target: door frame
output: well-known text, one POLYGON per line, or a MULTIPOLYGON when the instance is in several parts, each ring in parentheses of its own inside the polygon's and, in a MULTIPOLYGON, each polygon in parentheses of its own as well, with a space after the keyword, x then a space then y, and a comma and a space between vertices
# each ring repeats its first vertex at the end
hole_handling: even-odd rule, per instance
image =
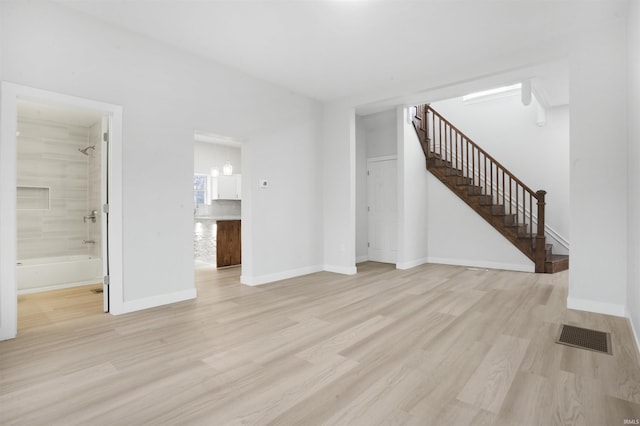
POLYGON ((123 313, 123 235, 122 202, 123 177, 122 166, 122 106, 35 88, 2 81, 0 85, 0 198, 2 206, 0 210, 0 340, 15 338, 17 334, 17 282, 16 278, 17 242, 16 184, 17 180, 17 105, 19 98, 38 102, 93 110, 111 116, 111 137, 107 170, 109 182, 108 194, 109 202, 109 226, 108 230, 110 279, 109 303, 111 314, 123 313))
MULTIPOLYGON (((367 206, 371 205, 370 204, 369 194, 370 192, 370 185, 369 168, 371 163, 390 161, 396 161, 396 176, 398 173, 398 161, 397 155, 391 155, 389 156, 384 156, 367 158, 367 178, 366 182, 367 200, 367 206)), ((394 231, 396 234, 396 259, 391 263, 396 264, 397 262, 398 242, 399 232, 397 226, 394 231)), ((370 230, 370 221, 369 212, 367 209, 367 240, 369 240, 370 230)), ((398 197, 397 199, 398 191, 396 187, 396 197, 394 201, 397 208, 398 202, 398 197)), ((367 256, 368 260, 371 260, 369 250, 369 246, 367 249, 367 256)), ((398 215, 395 219, 399 220, 398 215)), ((398 179, 398 176, 395 177, 398 179)))

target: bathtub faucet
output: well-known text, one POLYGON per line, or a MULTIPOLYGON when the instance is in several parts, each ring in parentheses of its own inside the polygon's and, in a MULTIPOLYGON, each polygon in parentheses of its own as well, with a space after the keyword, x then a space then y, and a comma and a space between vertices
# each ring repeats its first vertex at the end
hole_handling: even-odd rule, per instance
POLYGON ((95 244, 95 240, 83 240, 83 244, 95 244))

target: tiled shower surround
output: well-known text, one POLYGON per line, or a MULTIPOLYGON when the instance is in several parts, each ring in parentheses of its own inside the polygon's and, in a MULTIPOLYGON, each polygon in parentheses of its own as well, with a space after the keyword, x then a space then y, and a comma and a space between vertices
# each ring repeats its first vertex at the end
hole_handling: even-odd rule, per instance
POLYGON ((99 257, 101 252, 101 225, 102 209, 101 192, 102 160, 101 158, 103 145, 102 138, 102 123, 98 122, 89 129, 89 140, 86 146, 95 146, 95 150, 89 150, 88 163, 89 161, 88 172, 88 195, 87 214, 92 210, 97 210, 97 217, 95 225, 90 220, 87 227, 88 235, 88 239, 96 243, 87 245, 90 256, 99 257))
POLYGON ((98 130, 42 120, 18 118, 17 174, 18 197, 17 225, 17 260, 44 257, 74 255, 98 255, 100 248, 100 221, 84 223, 83 217, 94 209, 101 213, 99 200, 100 192, 100 167, 99 158, 100 138, 100 123, 96 123, 98 130), (77 151, 96 144, 96 150, 89 150, 89 157, 77 151), (95 240, 96 244, 85 244, 83 240, 95 240), (28 197, 42 198, 29 201, 28 197))

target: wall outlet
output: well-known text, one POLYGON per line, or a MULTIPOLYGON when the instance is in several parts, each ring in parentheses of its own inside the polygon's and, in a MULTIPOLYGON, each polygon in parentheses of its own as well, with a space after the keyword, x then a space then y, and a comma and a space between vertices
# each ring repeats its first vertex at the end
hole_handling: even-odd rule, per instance
POLYGON ((267 189, 269 186, 269 184, 267 180, 262 179, 260 180, 259 181, 259 188, 263 189, 267 189))

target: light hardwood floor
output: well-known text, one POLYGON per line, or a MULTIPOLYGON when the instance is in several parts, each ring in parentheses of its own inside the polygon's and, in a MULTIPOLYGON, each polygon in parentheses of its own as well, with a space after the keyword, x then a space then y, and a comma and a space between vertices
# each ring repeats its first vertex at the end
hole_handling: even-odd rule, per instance
POLYGON ((421 425, 623 425, 625 420, 640 420, 640 362, 626 319, 566 310, 567 274, 543 275, 430 264, 400 272, 389 265, 370 263, 360 265, 356 277, 322 273, 258 287, 239 285, 239 269, 197 269, 198 300, 115 317, 101 313, 101 297, 85 290, 80 296, 66 290, 50 294, 50 304, 39 294, 20 299, 19 338, 0 343, 0 424, 43 425, 224 425, 228 424, 341 425, 412 424, 421 425), (562 322, 612 332, 613 356, 555 344, 559 326, 562 322), (64 314, 59 297, 79 299, 81 307, 64 314))

